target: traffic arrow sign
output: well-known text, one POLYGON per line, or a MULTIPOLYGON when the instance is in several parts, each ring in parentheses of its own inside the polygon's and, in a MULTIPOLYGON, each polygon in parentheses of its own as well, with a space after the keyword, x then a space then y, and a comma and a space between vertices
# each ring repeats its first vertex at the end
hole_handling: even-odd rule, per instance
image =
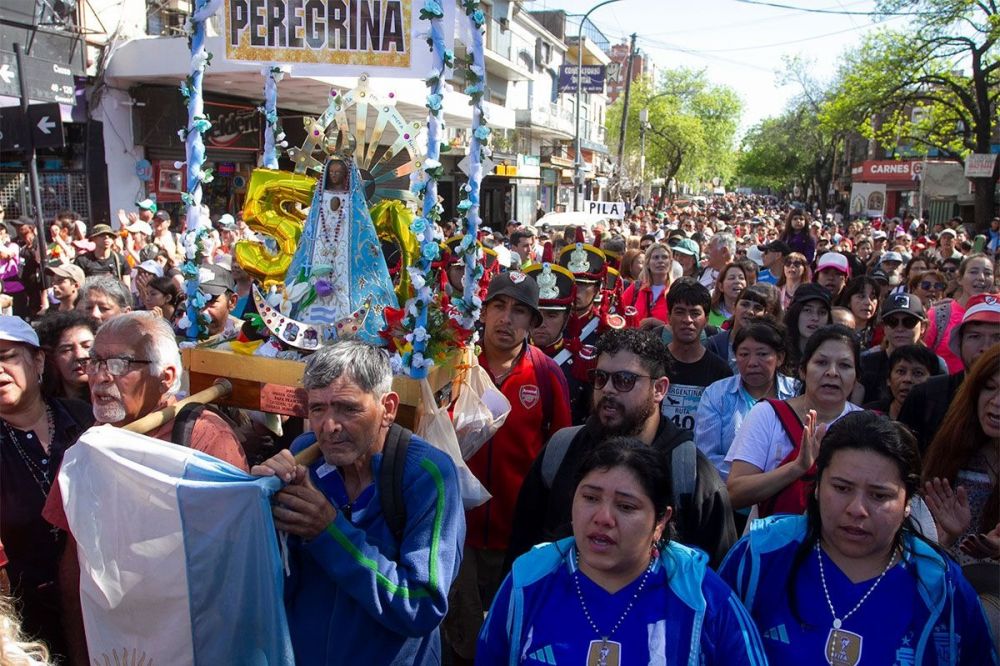
POLYGON ((11 68, 10 64, 4 62, 0 67, 0 81, 6 84, 11 84, 16 76, 16 72, 11 68))
POLYGON ((57 127, 57 122, 51 121, 47 115, 44 115, 39 121, 36 126, 39 131, 46 135, 52 134, 52 130, 57 127))
POLYGON ((59 148, 64 146, 64 135, 59 104, 43 104, 28 106, 28 121, 30 125, 32 140, 36 148, 59 148))

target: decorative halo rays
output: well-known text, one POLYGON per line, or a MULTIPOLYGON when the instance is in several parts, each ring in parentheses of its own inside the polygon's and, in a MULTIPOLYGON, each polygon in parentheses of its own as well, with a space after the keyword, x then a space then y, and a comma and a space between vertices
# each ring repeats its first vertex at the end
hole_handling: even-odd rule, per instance
POLYGON ((369 75, 361 74, 356 89, 343 93, 331 89, 328 106, 320 117, 305 119, 306 138, 300 148, 290 148, 288 153, 299 175, 311 170, 321 173, 327 155, 335 153, 351 154, 362 175, 369 207, 383 200, 401 200, 414 209, 420 201, 408 187, 398 187, 398 180, 406 178, 422 182, 427 177, 423 169, 424 151, 419 147, 418 138, 423 128, 422 123, 405 119, 397 109, 395 93, 391 92, 383 97, 369 89, 369 75))

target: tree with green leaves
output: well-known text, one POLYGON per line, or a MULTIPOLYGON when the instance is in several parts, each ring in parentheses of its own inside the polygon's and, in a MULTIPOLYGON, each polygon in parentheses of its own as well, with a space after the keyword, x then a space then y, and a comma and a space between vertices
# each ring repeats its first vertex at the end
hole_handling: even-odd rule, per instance
MULTIPOLYGON (((686 69, 664 71, 655 87, 648 80, 633 83, 626 131, 625 164, 617 166, 622 170, 624 189, 635 188, 639 185, 641 140, 640 111, 648 110, 648 122, 645 132, 646 179, 661 178, 697 183, 706 181, 714 177, 729 178, 735 166, 734 142, 742 107, 740 99, 733 90, 725 86, 712 84, 703 72, 686 69)), ((617 144, 623 109, 623 97, 619 98, 607 111, 608 145, 617 144)))
MULTIPOLYGON (((924 154, 932 150, 963 163, 969 153, 989 153, 998 131, 998 103, 1000 99, 1000 5, 994 0, 880 0, 878 7, 881 12, 913 14, 906 30, 882 30, 866 37, 859 48, 845 54, 835 94, 822 111, 823 123, 838 126, 853 124, 864 136, 876 140, 890 151, 908 145, 913 153, 924 154)), ((977 229, 986 229, 993 212, 998 177, 996 169, 990 178, 975 178, 975 222, 977 229)))

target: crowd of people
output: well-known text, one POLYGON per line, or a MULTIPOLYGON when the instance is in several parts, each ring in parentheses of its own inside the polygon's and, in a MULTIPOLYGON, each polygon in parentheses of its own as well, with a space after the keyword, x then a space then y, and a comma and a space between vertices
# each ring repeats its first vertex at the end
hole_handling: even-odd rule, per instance
MULTIPOLYGON (((978 236, 958 218, 934 224, 915 216, 855 221, 766 197, 730 196, 703 202, 663 202, 591 228, 556 229, 512 222, 479 235, 485 277, 474 288, 482 303, 477 360, 511 405, 503 426, 463 461, 492 498, 466 512, 455 462, 432 443, 398 426, 389 354, 362 342, 342 340, 309 355, 304 366, 307 420, 291 419, 278 435, 261 414, 210 409, 184 411, 149 436, 202 451, 255 476, 279 476, 285 487, 273 499, 274 524, 289 540, 286 610, 296 663, 446 664, 583 663, 605 666, 646 663, 756 664, 996 664, 1000 568, 1000 217, 978 236), (303 466, 292 455, 318 443, 321 459, 303 466)), ((91 664, 79 601, 80 564, 57 477, 64 453, 91 424, 124 426, 177 401, 184 371, 177 343, 185 310, 180 226, 148 200, 111 227, 60 214, 42 240, 27 217, 0 226, 0 267, 6 313, 0 317, 0 534, 5 604, 1 656, 23 650, 38 663, 91 664)), ((202 285, 213 344, 237 339, 254 310, 249 278, 231 258, 235 242, 257 236, 239 217, 223 214, 215 223, 202 285)), ((468 289, 455 220, 441 223, 436 285, 452 300, 468 289)))

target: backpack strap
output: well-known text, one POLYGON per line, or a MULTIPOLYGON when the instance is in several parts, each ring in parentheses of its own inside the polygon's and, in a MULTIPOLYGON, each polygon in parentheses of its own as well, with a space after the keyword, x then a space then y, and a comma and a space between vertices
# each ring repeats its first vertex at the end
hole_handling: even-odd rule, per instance
POLYGON ((688 439, 682 442, 671 451, 671 473, 676 515, 686 515, 686 509, 692 502, 696 483, 697 469, 697 450, 693 440, 688 439))
POLYGON ((187 447, 189 447, 192 437, 194 427, 198 419, 206 408, 206 404, 190 403, 181 408, 175 417, 172 428, 170 441, 175 444, 187 447))
POLYGON ((929 348, 936 353, 941 343, 951 315, 951 302, 950 298, 947 302, 937 304, 933 309, 936 328, 936 336, 933 345, 929 348))
POLYGON ((403 478, 407 451, 412 435, 411 431, 393 422, 389 429, 383 450, 383 457, 378 480, 378 486, 383 514, 390 529, 399 544, 402 543, 406 520, 406 508, 403 499, 403 478))
POLYGON ((546 368, 545 359, 549 358, 538 348, 529 344, 527 350, 538 381, 538 385, 543 412, 543 421, 542 426, 543 432, 548 431, 551 426, 553 401, 553 389, 551 385, 551 378, 546 368), (544 377, 540 376, 544 373, 544 377))
MULTIPOLYGON (((792 445, 792 449, 778 465, 782 466, 796 460, 800 451, 804 427, 793 410, 786 401, 768 398, 767 401, 774 410, 792 445)), ((778 512, 779 501, 783 500, 783 495, 788 494, 794 495, 803 484, 812 484, 813 472, 814 467, 801 478, 793 482, 763 502, 758 503, 758 513, 761 518, 766 517, 778 512)))
POLYGON ((579 425, 560 429, 552 435, 542 452, 541 474, 545 488, 551 490, 554 479, 564 459, 570 445, 583 426, 579 425))

